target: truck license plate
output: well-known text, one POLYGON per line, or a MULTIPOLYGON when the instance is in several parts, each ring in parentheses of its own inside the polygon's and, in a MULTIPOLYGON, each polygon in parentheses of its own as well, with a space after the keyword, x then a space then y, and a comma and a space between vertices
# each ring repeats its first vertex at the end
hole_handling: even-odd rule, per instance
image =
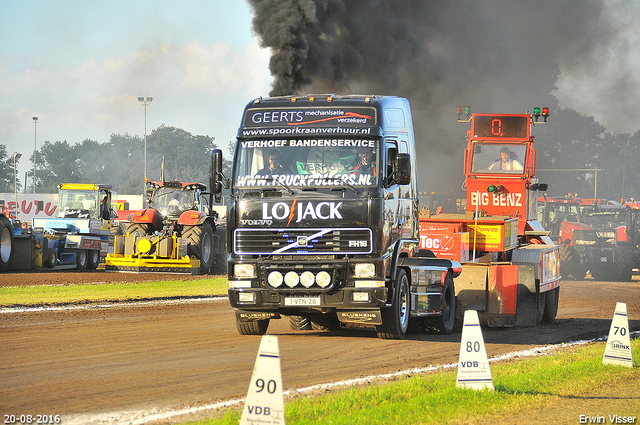
POLYGON ((285 306, 320 306, 320 297, 285 297, 285 306))
POLYGON ((601 257, 601 262, 607 262, 607 257, 601 257))

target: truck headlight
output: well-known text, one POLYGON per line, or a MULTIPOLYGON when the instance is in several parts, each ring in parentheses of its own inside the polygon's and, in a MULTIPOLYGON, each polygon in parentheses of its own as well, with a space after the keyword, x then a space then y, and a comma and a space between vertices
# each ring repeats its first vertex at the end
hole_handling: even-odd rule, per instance
POLYGON ((328 272, 324 271, 322 271, 317 274, 316 279, 317 284, 322 288, 325 288, 329 286, 331 282, 331 276, 328 272))
POLYGON ((309 271, 306 271, 301 274, 300 281, 303 286, 307 288, 311 287, 314 283, 315 281, 315 277, 313 273, 309 271))
POLYGON ((269 284, 269 285, 275 288, 276 288, 282 285, 284 279, 282 274, 278 271, 274 271, 270 273, 269 274, 267 279, 269 284))
POLYGON ((254 264, 234 264, 234 276, 238 278, 251 278, 256 277, 256 269, 254 264))
POLYGON ((284 282, 288 287, 293 288, 299 283, 300 279, 299 275, 296 272, 290 271, 288 272, 287 272, 284 278, 284 282))
POLYGON ((371 277, 375 276, 375 264, 371 263, 356 263, 354 269, 354 273, 355 277, 371 277))

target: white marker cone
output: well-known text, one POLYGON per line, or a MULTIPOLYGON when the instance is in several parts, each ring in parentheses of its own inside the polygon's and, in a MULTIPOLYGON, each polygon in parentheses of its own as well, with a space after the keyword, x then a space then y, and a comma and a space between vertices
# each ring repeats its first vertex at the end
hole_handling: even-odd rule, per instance
POLYGON ((607 341, 605 352, 602 360, 603 364, 609 364, 629 367, 633 367, 627 311, 626 303, 617 302, 610 330, 607 341))
POLYGON ((278 340, 276 336, 264 335, 260 344, 240 423, 240 425, 250 425, 254 424, 267 425, 285 425, 283 392, 282 387, 282 380, 278 340))
POLYGON ((477 311, 473 310, 466 310, 464 317, 464 322, 462 332, 458 367, 457 382, 457 387, 478 390, 483 389, 494 390, 493 382, 479 320, 477 311))

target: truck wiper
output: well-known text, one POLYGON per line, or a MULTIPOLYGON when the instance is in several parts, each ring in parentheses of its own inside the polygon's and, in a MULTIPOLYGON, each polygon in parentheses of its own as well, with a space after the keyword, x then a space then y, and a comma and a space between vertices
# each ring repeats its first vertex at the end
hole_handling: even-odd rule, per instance
POLYGON ((359 195, 359 191, 352 185, 349 183, 345 181, 342 181, 342 184, 351 190, 354 194, 359 195))
POLYGON ((290 195, 294 195, 294 192, 286 185, 280 181, 281 180, 271 178, 267 178, 266 181, 273 182, 274 180, 287 191, 290 195))

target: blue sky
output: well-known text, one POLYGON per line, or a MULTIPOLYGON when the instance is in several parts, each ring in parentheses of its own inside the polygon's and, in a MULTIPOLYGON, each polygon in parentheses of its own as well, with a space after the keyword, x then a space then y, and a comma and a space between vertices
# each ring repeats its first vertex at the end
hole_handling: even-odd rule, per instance
POLYGON ((268 69, 269 51, 260 48, 251 31, 251 11, 246 2, 237 0, 141 1, 34 1, 0 0, 0 144, 6 145, 9 155, 16 151, 23 154, 19 171, 24 184, 24 172, 32 166, 29 160, 34 148, 34 116, 38 116, 37 144, 66 140, 72 145, 87 138, 103 143, 114 133, 143 136, 144 130, 144 107, 137 100, 137 96, 150 96, 154 99, 147 107, 147 132, 163 124, 182 128, 191 133, 212 136, 225 152, 228 142, 235 138, 242 108, 251 98, 267 95, 271 81, 268 69))

